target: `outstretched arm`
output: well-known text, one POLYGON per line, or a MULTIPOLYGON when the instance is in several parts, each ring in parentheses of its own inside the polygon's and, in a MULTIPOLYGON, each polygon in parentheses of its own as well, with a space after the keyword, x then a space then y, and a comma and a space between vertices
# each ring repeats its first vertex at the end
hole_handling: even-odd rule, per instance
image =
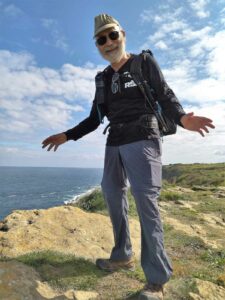
POLYGON ((208 133, 209 132, 208 127, 209 127, 213 129, 216 127, 211 123, 214 122, 210 119, 205 117, 199 116, 194 116, 194 114, 192 111, 191 113, 187 113, 187 114, 182 116, 180 120, 180 121, 185 129, 198 132, 204 137, 204 132, 208 133))
POLYGON ((75 141, 94 130, 98 127, 100 123, 96 106, 96 101, 94 100, 93 102, 91 111, 89 117, 84 120, 73 128, 68 130, 65 132, 50 136, 43 141, 42 144, 43 144, 42 148, 49 146, 47 150, 48 151, 50 151, 54 146, 54 151, 56 151, 59 146, 60 145, 68 141, 69 140, 73 140, 75 141))

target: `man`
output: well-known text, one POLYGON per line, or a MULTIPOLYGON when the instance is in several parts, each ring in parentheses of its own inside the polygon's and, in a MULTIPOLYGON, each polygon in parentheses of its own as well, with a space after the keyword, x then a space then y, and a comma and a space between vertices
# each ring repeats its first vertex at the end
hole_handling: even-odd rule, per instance
MULTIPOLYGON (((109 212, 113 228, 115 243, 109 259, 97 259, 96 264, 99 268, 110 271, 117 270, 121 268, 130 270, 134 269, 134 262, 127 215, 128 205, 126 196, 127 186, 127 179, 129 179, 132 193, 135 199, 141 227, 141 264, 145 274, 147 282, 146 286, 140 294, 139 299, 149 299, 154 300, 163 299, 163 287, 172 275, 172 267, 164 248, 163 239, 163 230, 157 202, 161 186, 161 145, 160 134, 157 119, 130 74, 130 68, 134 55, 126 52, 125 48, 126 36, 118 21, 105 13, 95 17, 95 30, 94 34, 96 45, 103 58, 111 63, 102 73, 104 82, 104 99, 98 103, 97 89, 89 117, 70 130, 49 137, 43 141, 43 148, 47 146, 49 152, 54 146, 54 152, 62 144, 70 140, 76 140, 96 129, 105 115, 109 119, 110 124, 106 147, 103 179, 101 184, 103 193, 109 212)), ((208 132, 208 127, 214 128, 210 119, 203 117, 196 116, 192 113, 185 113, 181 105, 172 91, 167 84, 154 58, 150 55, 144 66, 148 75, 148 80, 159 103, 170 111, 170 117, 179 125, 189 130, 198 132, 204 137, 204 131, 208 132)))

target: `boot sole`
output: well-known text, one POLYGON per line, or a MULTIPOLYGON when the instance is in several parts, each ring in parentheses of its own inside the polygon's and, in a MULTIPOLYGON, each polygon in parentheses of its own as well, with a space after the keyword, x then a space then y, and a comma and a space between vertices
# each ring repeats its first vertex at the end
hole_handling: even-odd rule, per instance
POLYGON ((121 270, 130 271, 135 271, 135 266, 133 267, 124 267, 110 268, 112 269, 102 267, 98 265, 97 266, 98 268, 105 271, 109 272, 113 272, 121 270))

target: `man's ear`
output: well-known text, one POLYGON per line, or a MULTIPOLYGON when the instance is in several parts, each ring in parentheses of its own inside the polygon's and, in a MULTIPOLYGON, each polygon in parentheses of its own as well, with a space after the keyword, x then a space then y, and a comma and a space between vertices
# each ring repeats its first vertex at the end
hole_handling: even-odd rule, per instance
POLYGON ((125 38, 126 36, 126 32, 123 30, 121 30, 122 33, 125 38))
POLYGON ((121 30, 123 37, 123 38, 126 43, 126 32, 123 30, 121 30))

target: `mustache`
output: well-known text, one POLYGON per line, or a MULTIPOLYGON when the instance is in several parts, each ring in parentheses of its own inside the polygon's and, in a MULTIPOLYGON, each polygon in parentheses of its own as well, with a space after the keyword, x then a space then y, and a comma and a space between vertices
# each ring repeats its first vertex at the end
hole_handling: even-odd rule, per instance
POLYGON ((105 51, 103 52, 107 53, 112 50, 114 50, 118 48, 119 47, 109 47, 105 48, 105 51))

